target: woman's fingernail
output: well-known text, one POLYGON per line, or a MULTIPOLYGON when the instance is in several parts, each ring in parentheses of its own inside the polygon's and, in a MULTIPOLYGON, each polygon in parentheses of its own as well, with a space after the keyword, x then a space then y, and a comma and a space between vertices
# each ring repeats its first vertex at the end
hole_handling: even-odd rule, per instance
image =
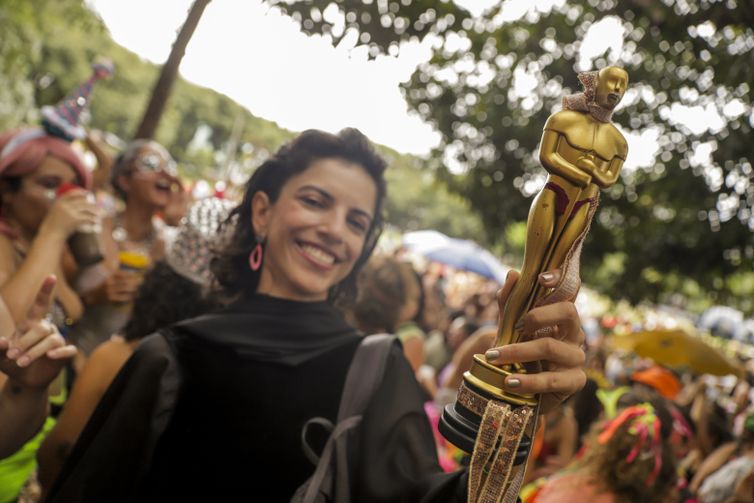
POLYGON ((485 358, 489 361, 498 359, 500 356, 500 351, 496 349, 492 349, 485 352, 485 358))
POLYGON ((13 359, 17 358, 20 354, 20 350, 17 348, 12 348, 8 350, 6 354, 7 358, 12 359, 13 359))
POLYGON ((520 379, 512 377, 508 377, 505 381, 506 386, 509 388, 516 388, 520 387, 521 383, 520 379))
POLYGON ((541 274, 540 275, 541 280, 545 281, 546 282, 552 281, 554 278, 554 274, 550 272, 545 272, 541 274))
POLYGON ((19 367, 26 367, 30 362, 30 357, 25 355, 25 356, 20 357, 16 362, 19 367))

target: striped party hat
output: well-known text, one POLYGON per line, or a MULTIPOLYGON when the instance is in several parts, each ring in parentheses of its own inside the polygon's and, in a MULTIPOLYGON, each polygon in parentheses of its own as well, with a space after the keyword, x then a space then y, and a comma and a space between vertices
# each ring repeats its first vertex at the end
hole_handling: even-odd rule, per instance
POLYGON ((55 106, 44 106, 41 111, 42 117, 42 125, 48 134, 69 141, 85 138, 86 133, 79 123, 81 113, 88 104, 94 84, 99 80, 111 76, 115 69, 110 61, 93 64, 93 73, 88 80, 78 87, 55 106))

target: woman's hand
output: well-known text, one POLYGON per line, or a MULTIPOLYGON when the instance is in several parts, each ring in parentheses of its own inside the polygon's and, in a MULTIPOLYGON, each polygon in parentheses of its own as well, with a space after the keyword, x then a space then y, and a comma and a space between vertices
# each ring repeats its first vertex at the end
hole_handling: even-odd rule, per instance
MULTIPOLYGON (((50 276, 44 282, 28 314, 27 319, 18 326, 10 338, 0 333, 0 371, 8 376, 10 385, 23 389, 37 390, 46 389, 62 369, 66 361, 74 357, 77 352, 75 347, 66 343, 54 325, 43 319, 48 311, 56 281, 55 276, 50 276)), ((0 323, 4 328, 13 324, 12 319, 0 323)), ((5 308, 0 315, 5 320, 5 314, 10 315, 5 308)))
POLYGON ((137 291, 142 281, 142 276, 136 272, 125 270, 117 270, 107 278, 104 284, 104 293, 107 301, 113 303, 127 303, 133 301, 137 291))
POLYGON ((57 233, 66 238, 76 231, 79 228, 85 226, 96 226, 98 219, 98 212, 95 203, 89 200, 89 193, 83 190, 72 190, 58 197, 53 204, 47 214, 43 222, 43 230, 48 232, 57 233))
MULTIPOLYGON (((514 374, 506 378, 505 384, 508 389, 517 393, 540 394, 540 413, 547 413, 585 385, 586 377, 583 368, 585 361, 585 354, 583 350, 584 337, 578 313, 572 302, 560 302, 535 308, 524 316, 522 333, 532 339, 525 341, 491 349, 486 352, 487 362, 497 365, 532 362, 542 362, 542 372, 529 374, 514 374), (546 335, 537 335, 538 330, 549 328, 553 331, 546 335)), ((498 296, 502 314, 504 305, 520 274, 512 270, 498 296)), ((560 278, 560 270, 544 273, 539 278, 540 285, 546 288, 556 287, 560 278)))
POLYGON ((11 455, 38 432, 48 412, 48 387, 62 369, 66 361, 76 356, 76 348, 66 344, 53 325, 42 320, 49 308, 56 279, 53 274, 46 278, 25 318, 17 327, 4 301, 0 297, 0 459, 11 455))

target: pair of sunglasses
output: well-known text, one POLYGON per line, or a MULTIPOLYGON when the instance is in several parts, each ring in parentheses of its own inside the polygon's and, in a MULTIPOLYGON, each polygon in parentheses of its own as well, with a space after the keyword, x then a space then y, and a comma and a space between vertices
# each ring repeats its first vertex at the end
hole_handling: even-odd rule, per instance
POLYGON ((171 159, 167 159, 155 153, 149 153, 136 159, 135 165, 138 170, 147 173, 156 173, 162 171, 171 176, 177 176, 177 170, 175 161, 171 159))

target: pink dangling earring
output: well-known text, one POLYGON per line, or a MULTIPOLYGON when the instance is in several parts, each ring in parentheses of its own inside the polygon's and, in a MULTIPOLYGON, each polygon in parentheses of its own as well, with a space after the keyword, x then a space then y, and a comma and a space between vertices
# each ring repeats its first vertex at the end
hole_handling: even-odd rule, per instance
POLYGON ((262 263, 263 255, 262 239, 257 237, 257 243, 252 251, 249 256, 249 265, 252 271, 257 272, 260 268, 262 263))

